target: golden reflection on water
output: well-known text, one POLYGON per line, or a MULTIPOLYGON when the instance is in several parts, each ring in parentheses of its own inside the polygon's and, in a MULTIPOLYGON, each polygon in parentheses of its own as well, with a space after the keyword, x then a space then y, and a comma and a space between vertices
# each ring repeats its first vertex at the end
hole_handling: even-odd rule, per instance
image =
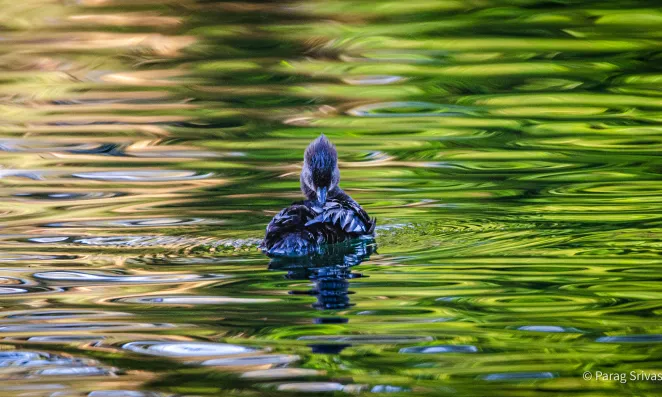
POLYGON ((649 2, 605 3, 414 1, 409 2, 334 0, 295 3, 91 0, 71 2, 31 0, 3 3, 0 66, 0 396, 61 396, 288 395, 295 393, 394 393, 398 395, 488 395, 521 396, 541 393, 655 395, 657 383, 583 381, 582 372, 656 371, 662 345, 660 267, 660 107, 660 9, 649 2), (379 219, 377 246, 367 241, 300 262, 272 263, 256 250, 268 218, 299 197, 298 174, 303 149, 322 132, 339 146, 343 187, 379 219))

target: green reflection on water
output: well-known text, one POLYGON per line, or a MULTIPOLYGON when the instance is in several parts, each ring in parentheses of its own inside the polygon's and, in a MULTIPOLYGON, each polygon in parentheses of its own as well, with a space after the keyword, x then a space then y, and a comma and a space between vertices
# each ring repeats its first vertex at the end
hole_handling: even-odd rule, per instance
POLYGON ((660 141, 662 11, 656 2, 492 1, 321 1, 305 2, 127 1, 27 2, 3 4, 0 67, 0 218, 3 227, 0 239, 0 395, 100 395, 109 390, 146 390, 193 395, 291 395, 299 393, 388 393, 399 395, 502 395, 657 395, 658 382, 583 381, 582 372, 659 372, 662 342, 661 226, 660 141), (343 187, 378 220, 377 252, 343 253, 328 261, 273 266, 256 248, 270 217, 300 197, 298 175, 303 148, 322 132, 338 146, 343 187), (149 342, 139 351, 125 348, 131 342, 149 342), (246 347, 238 354, 227 343, 246 347))

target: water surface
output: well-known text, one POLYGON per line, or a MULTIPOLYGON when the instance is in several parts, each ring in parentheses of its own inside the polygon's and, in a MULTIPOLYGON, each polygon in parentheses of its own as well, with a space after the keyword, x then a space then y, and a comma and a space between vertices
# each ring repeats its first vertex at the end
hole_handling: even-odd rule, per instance
POLYGON ((656 395, 660 382, 583 380, 582 373, 659 373, 662 356, 662 226, 662 65, 662 12, 654 1, 457 1, 453 0, 260 2, 83 0, 60 2, 30 0, 3 4, 0 67, 0 395, 122 397, 189 395, 265 396, 331 392, 419 396, 538 395, 656 395), (300 197, 297 177, 304 148, 322 132, 335 142, 340 154, 342 186, 378 220, 377 238, 300 261, 270 261, 256 249, 271 216, 300 197))

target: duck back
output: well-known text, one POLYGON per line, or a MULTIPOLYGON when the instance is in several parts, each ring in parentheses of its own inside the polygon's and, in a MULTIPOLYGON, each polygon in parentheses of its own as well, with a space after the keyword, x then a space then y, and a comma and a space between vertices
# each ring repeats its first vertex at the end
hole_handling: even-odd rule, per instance
POLYGON ((333 244, 357 237, 374 235, 375 220, 370 218, 360 205, 346 195, 342 195, 329 200, 321 206, 315 201, 308 200, 294 203, 275 216, 267 227, 266 235, 261 247, 268 255, 277 256, 300 256, 319 252, 322 245, 333 244))

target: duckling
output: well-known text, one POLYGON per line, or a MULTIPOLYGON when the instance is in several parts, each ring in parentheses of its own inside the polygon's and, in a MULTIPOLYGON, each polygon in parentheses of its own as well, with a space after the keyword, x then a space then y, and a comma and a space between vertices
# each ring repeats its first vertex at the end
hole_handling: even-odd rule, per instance
POLYGON ((365 210, 339 187, 340 177, 336 147, 323 134, 308 145, 304 155, 303 167, 300 176, 300 185, 306 200, 296 202, 279 212, 267 226, 265 238, 260 247, 268 256, 300 256, 319 253, 324 245, 333 244, 361 237, 374 236, 376 220, 369 217, 365 210))

